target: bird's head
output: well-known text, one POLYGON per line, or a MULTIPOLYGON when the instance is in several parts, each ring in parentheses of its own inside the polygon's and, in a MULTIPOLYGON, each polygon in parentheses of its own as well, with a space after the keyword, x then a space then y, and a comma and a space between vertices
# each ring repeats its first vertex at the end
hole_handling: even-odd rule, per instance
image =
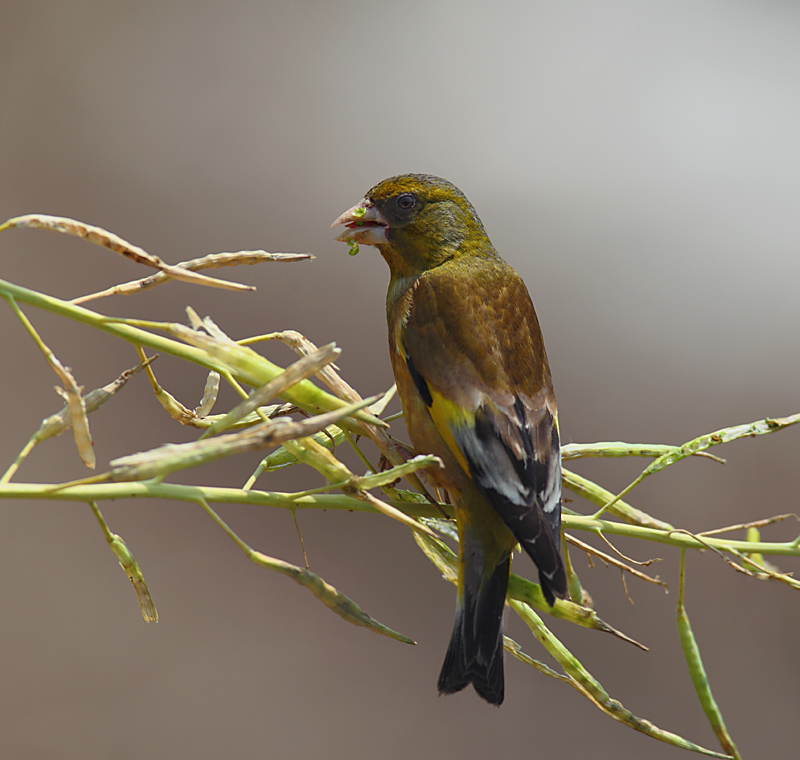
POLYGON ((406 174, 383 180, 368 191, 362 200, 335 220, 331 226, 345 225, 346 229, 335 238, 340 241, 376 246, 387 261, 394 275, 412 275, 419 274, 457 256, 495 253, 483 226, 473 207, 461 191, 450 182, 434 176, 421 174, 406 174))

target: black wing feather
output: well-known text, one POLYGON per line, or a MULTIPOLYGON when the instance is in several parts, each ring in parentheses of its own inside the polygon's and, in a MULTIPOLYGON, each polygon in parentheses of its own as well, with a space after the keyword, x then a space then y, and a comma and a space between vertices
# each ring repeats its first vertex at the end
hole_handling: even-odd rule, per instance
POLYGON ((560 450, 557 426, 548 410, 542 409, 540 414, 532 414, 521 399, 517 398, 509 415, 499 413, 486 403, 477 409, 473 428, 458 427, 453 430, 454 437, 468 464, 473 481, 520 543, 539 569, 541 586, 548 603, 552 605, 556 596, 563 597, 567 591, 566 574, 560 548, 560 450))

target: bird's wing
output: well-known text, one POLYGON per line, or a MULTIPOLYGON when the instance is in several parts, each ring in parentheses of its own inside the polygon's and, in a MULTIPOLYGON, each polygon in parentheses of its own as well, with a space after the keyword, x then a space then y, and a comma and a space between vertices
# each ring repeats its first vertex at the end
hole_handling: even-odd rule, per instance
POLYGON ((546 595, 564 595, 566 580, 560 549, 561 466, 557 415, 549 370, 538 323, 530 298, 520 278, 509 268, 489 279, 455 277, 436 272, 423 276, 414 287, 400 333, 400 346, 409 372, 435 426, 460 465, 538 566, 546 595))

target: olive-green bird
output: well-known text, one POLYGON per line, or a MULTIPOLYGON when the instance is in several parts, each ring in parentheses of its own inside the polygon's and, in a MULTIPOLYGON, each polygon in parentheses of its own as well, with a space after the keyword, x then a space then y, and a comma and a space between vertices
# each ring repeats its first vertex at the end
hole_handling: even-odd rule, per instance
POLYGON ((556 404, 542 336, 531 299, 521 277, 498 255, 472 205, 452 183, 431 175, 409 174, 383 180, 333 223, 347 228, 336 240, 376 246, 390 267, 391 277, 386 301, 391 361, 410 439, 418 451, 440 456, 445 466, 430 473, 437 485, 448 491, 454 503, 459 536, 457 609, 455 624, 438 682, 439 693, 452 694, 472 683, 478 695, 499 706, 504 698, 503 651, 503 613, 513 548, 519 543, 537 565, 542 591, 549 604, 568 593, 560 536, 561 466, 556 404))

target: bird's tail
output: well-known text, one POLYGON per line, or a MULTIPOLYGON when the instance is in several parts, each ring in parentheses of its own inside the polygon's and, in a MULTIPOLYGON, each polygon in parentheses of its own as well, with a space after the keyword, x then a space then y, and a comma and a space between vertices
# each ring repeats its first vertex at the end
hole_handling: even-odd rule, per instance
POLYGON ((478 562, 462 564, 463 576, 460 580, 455 623, 446 655, 439 677, 438 686, 440 694, 451 694, 461 690, 471 683, 478 694, 487 702, 500 706, 504 697, 503 645, 503 612, 509 578, 511 559, 508 555, 489 573, 484 573, 478 562))

